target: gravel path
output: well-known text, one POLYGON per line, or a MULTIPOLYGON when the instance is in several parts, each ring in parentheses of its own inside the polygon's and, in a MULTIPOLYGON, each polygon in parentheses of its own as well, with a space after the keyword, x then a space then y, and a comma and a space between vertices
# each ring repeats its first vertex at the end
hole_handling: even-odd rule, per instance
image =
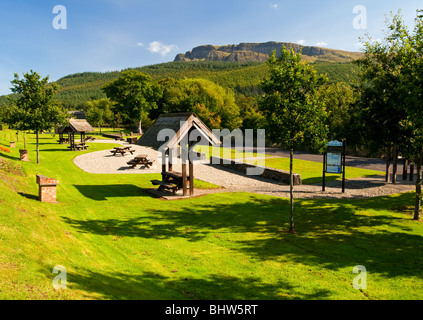
MULTIPOLYGON (((131 145, 135 152, 134 154, 118 155, 114 156, 109 150, 94 152, 81 155, 74 159, 74 163, 83 170, 90 173, 103 174, 136 174, 157 173, 161 173, 161 156, 153 149, 136 145, 131 145), (153 166, 148 169, 142 166, 132 168, 126 163, 138 154, 147 154, 149 159, 155 159, 153 166)), ((289 197, 289 186, 256 176, 252 177, 233 170, 210 164, 197 162, 194 167, 194 173, 196 178, 223 187, 219 189, 201 190, 196 190, 196 195, 220 192, 247 192, 271 195, 281 197, 289 197)), ((385 183, 383 176, 375 176, 373 177, 359 178, 346 181, 346 188, 345 193, 341 193, 341 181, 332 181, 326 183, 326 191, 322 192, 322 185, 303 185, 294 187, 294 198, 345 198, 356 199, 394 194, 415 190, 415 182, 405 181, 398 179, 398 184, 385 183)), ((174 171, 181 171, 181 166, 179 162, 174 165, 174 171)), ((116 143, 116 141, 104 140, 95 143, 116 143)), ((125 142, 118 142, 125 146, 129 144, 125 142)))

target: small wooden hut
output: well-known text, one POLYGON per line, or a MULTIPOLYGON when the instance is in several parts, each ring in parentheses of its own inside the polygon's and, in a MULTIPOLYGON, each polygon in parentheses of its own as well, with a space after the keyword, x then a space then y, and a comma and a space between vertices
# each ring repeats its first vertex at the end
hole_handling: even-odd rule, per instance
POLYGON ((137 142, 138 145, 150 147, 162 153, 162 181, 152 180, 152 184, 159 185, 159 190, 167 189, 171 189, 175 192, 177 189, 182 188, 184 197, 188 195, 188 185, 190 195, 194 195, 194 179, 193 152, 191 149, 199 140, 206 141, 211 145, 220 144, 220 140, 212 132, 194 113, 172 113, 170 114, 162 114, 137 142), (182 173, 173 171, 173 158, 181 158, 182 168, 182 173), (190 134, 193 130, 197 130, 198 136, 196 141, 189 141, 190 134), (187 171, 187 161, 189 167, 187 171))
POLYGON ((76 119, 70 118, 68 124, 58 129, 57 132, 59 135, 59 143, 63 143, 65 142, 70 144, 70 149, 74 151, 78 149, 77 146, 80 145, 85 145, 85 137, 86 133, 95 132, 94 128, 84 119, 76 119), (75 143, 75 134, 80 134, 81 140, 80 144, 75 143), (67 134, 67 138, 63 137, 67 134))

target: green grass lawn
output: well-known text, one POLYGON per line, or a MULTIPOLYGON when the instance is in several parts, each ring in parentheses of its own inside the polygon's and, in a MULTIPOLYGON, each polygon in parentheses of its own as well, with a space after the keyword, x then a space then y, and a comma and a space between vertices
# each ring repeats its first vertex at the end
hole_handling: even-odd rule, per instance
MULTIPOLYGON (((297 159, 294 158, 293 167, 293 171, 301 175, 303 184, 311 184, 322 183, 323 168, 323 164, 316 162, 297 159)), ((290 158, 267 158, 269 159, 258 160, 247 160, 248 163, 256 164, 272 168, 289 171, 289 166, 290 158)), ((361 177, 365 177, 377 175, 383 175, 386 173, 379 171, 350 167, 347 166, 345 171, 346 173, 346 179, 351 179, 361 177)), ((342 180, 342 174, 326 174, 325 177, 326 181, 342 180)))
MULTIPOLYGON (((222 193, 176 201, 165 201, 153 197, 144 190, 151 187, 150 180, 158 175, 107 175, 86 173, 72 163, 72 158, 84 152, 71 152, 49 135, 43 135, 41 139, 41 164, 36 164, 34 139, 28 138, 30 162, 23 163, 18 160, 22 141, 9 153, 0 152, 0 159, 22 166, 26 176, 8 173, 7 166, 0 170, 0 299, 365 299, 423 299, 423 276, 421 270, 423 263, 423 224, 412 220, 413 193, 408 193, 365 200, 295 200, 295 223, 298 234, 285 233, 289 222, 289 200, 281 198, 245 193, 222 193), (37 199, 37 188, 35 177, 36 173, 59 179, 57 204, 40 203, 37 199), (357 264, 367 268, 367 289, 362 291, 353 289, 354 269, 357 264), (57 275, 51 271, 59 264, 67 268, 67 289, 56 291, 51 284, 57 275)), ((8 147, 10 131, 0 132, 0 144, 8 147)), ((114 145, 91 144, 90 151, 110 148, 114 145)))

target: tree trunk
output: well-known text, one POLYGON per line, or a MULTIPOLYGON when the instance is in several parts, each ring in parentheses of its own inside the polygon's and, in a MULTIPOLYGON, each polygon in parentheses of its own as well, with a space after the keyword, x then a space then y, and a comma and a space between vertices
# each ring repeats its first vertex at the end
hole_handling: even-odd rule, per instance
POLYGON ((290 224, 289 231, 290 233, 294 233, 294 219, 293 214, 294 208, 293 189, 293 149, 290 149, 290 224))
POLYGON ((140 118, 138 126, 138 132, 141 133, 142 133, 142 118, 140 118))
POLYGON ((36 133, 36 144, 37 160, 37 164, 41 163, 40 162, 39 151, 39 134, 37 130, 36 133))
POLYGON ((420 218, 421 205, 422 195, 422 179, 421 175, 422 169, 422 158, 421 154, 417 157, 416 162, 417 173, 416 188, 416 201, 414 215, 414 220, 419 220, 420 218))
POLYGON ((24 148, 26 151, 26 135, 24 130, 23 134, 24 144, 24 148))
POLYGON ((397 173, 398 157, 398 149, 397 145, 394 145, 393 156, 393 166, 392 183, 395 184, 396 184, 397 177, 397 173))
POLYGON ((389 152, 387 156, 386 167, 386 174, 385 181, 388 182, 389 182, 389 171, 390 163, 391 153, 389 152))

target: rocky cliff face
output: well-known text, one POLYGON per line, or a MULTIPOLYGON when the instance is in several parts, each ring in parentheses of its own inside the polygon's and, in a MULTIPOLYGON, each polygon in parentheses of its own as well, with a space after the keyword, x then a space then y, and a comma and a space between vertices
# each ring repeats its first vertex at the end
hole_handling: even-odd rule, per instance
POLYGON ((321 61, 344 62, 350 61, 358 58, 363 54, 356 52, 350 52, 310 46, 303 46, 296 44, 292 44, 280 42, 268 42, 264 43, 241 43, 237 45, 226 45, 222 46, 208 45, 199 46, 183 54, 178 54, 173 61, 259 61, 266 61, 274 50, 278 54, 284 45, 288 47, 292 46, 295 52, 299 52, 302 48, 302 55, 305 60, 314 61, 318 60, 321 61))

